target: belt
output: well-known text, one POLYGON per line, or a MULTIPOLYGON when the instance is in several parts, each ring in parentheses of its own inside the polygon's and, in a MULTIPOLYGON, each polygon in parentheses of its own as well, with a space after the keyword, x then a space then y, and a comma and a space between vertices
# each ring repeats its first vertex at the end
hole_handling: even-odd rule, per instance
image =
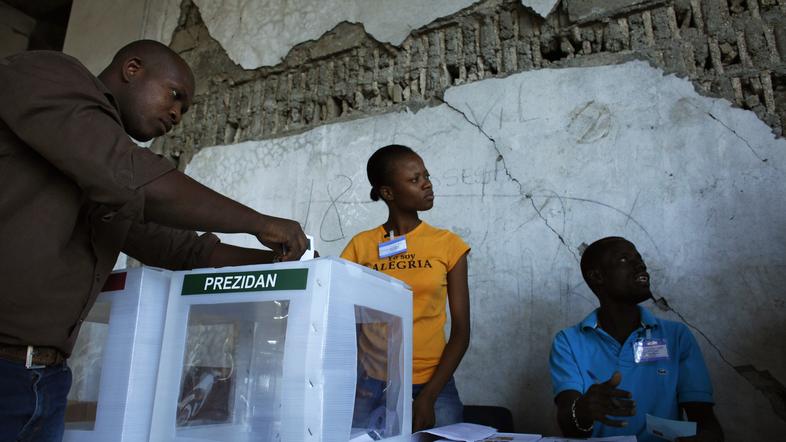
POLYGON ((25 367, 29 369, 34 368, 42 368, 48 366, 55 365, 63 362, 67 359, 64 353, 54 347, 40 346, 29 346, 0 344, 0 357, 16 361, 25 363, 25 367))

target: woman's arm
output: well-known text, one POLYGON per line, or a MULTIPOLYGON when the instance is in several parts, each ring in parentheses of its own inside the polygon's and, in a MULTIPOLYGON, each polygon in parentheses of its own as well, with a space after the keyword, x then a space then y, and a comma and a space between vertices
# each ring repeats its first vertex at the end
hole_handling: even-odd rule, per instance
POLYGON ((465 253, 447 274, 447 289, 451 320, 450 335, 442 354, 440 361, 432 377, 425 385, 413 403, 413 432, 432 427, 435 422, 434 405, 438 395, 454 373, 462 359, 464 354, 468 347, 470 338, 470 315, 467 254, 465 253))

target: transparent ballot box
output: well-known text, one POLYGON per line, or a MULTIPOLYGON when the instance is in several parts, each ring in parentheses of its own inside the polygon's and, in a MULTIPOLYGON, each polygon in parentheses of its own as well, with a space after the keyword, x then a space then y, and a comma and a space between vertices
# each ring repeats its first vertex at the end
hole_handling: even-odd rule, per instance
POLYGON ((150 441, 281 441, 285 442, 371 440, 409 441, 411 430, 411 386, 412 296, 409 287, 397 280, 336 257, 298 262, 200 270, 173 273, 150 437, 150 441))
POLYGON ((72 371, 72 387, 69 393, 65 417, 64 442, 77 442, 146 441, 149 433, 156 375, 158 369, 166 306, 169 294, 171 271, 143 267, 113 272, 110 276, 83 324, 68 364, 72 371))

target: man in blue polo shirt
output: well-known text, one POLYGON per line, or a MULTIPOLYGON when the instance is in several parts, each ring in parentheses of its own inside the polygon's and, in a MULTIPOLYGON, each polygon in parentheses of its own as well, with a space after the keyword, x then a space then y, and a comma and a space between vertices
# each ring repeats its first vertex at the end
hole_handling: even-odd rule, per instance
POLYGON ((697 423, 697 435, 680 441, 723 441, 723 432, 713 412, 712 388, 708 372, 696 340, 684 324, 657 318, 638 304, 652 297, 645 264, 633 244, 621 237, 607 237, 592 243, 585 251, 580 262, 583 278, 599 299, 600 306, 577 325, 560 331, 555 337, 551 350, 550 363, 559 426, 566 437, 600 437, 620 435, 636 435, 639 441, 658 441, 654 436, 646 434, 646 414, 677 420, 681 419, 684 411, 688 419, 697 423))

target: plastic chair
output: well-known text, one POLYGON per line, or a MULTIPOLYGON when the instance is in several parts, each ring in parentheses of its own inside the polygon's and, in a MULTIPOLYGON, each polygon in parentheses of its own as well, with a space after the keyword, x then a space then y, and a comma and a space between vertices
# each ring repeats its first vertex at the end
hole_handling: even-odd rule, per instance
POLYGON ((498 432, 514 432, 513 419, 511 412, 506 407, 496 406, 464 405, 463 412, 464 422, 484 425, 496 428, 498 432))

